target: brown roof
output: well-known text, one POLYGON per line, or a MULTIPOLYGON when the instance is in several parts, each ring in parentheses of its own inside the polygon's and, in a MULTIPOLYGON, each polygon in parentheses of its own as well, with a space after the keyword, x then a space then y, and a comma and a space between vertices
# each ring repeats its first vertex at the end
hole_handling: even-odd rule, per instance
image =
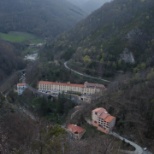
POLYGON ((108 116, 107 116, 105 120, 107 122, 111 122, 114 118, 115 120, 115 117, 110 115, 108 116))
POLYGON ((83 128, 78 126, 74 124, 69 124, 67 127, 67 129, 73 133, 78 132, 78 133, 82 133, 86 130, 84 129, 83 128))
POLYGON ((98 117, 103 119, 107 122, 111 122, 115 117, 110 115, 106 110, 106 109, 99 107, 101 108, 97 108, 92 111, 93 112, 97 112, 97 115, 100 116, 98 117))
POLYGON ((105 120, 106 122, 106 118, 110 115, 109 114, 104 112, 105 113, 102 113, 99 117, 105 120))
POLYGON ((79 87, 83 88, 85 86, 82 84, 75 84, 67 83, 55 82, 43 81, 39 81, 38 85, 39 84, 48 84, 53 85, 66 86, 79 87))
POLYGON ((93 83, 85 82, 84 85, 86 87, 98 88, 102 89, 106 89, 104 85, 103 84, 93 83))

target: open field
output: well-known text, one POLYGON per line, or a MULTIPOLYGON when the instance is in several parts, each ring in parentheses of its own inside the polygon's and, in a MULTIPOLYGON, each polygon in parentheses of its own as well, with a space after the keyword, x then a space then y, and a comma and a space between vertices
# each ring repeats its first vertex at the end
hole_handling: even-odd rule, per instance
POLYGON ((36 44, 44 41, 43 40, 43 39, 40 38, 34 35, 24 32, 16 32, 2 33, 0 31, 0 39, 11 42, 16 43, 35 43, 33 44, 37 43, 36 44))

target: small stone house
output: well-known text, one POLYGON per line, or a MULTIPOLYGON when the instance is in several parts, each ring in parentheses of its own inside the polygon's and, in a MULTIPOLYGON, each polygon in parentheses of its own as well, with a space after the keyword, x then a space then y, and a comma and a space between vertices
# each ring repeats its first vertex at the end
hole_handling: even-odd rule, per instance
POLYGON ((27 84, 25 83, 18 83, 17 85, 17 89, 18 95, 22 95, 22 94, 27 87, 27 84))
POLYGON ((78 126, 74 124, 69 124, 66 129, 68 133, 69 133, 71 137, 77 140, 80 140, 86 131, 86 130, 81 127, 78 126))

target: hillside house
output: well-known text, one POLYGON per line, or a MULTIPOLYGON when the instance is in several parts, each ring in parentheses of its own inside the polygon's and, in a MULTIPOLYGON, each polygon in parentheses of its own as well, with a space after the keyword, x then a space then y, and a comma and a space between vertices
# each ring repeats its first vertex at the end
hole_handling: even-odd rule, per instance
POLYGON ((74 124, 69 124, 66 129, 67 129, 67 131, 70 135, 71 137, 77 140, 80 140, 86 131, 86 130, 81 127, 78 126, 74 124))
POLYGON ((107 133, 111 132, 115 124, 116 119, 115 117, 110 115, 106 110, 107 109, 101 108, 97 108, 93 110, 92 111, 92 125, 96 127, 97 127, 97 129, 103 132, 109 134, 107 133))
POLYGON ((18 95, 22 95, 22 94, 27 87, 27 84, 25 83, 18 83, 17 85, 17 89, 18 95))

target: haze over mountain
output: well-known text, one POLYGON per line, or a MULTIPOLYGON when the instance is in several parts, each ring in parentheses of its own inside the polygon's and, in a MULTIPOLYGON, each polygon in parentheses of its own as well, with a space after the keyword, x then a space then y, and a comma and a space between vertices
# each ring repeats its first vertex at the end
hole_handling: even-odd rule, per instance
POLYGON ((81 8, 83 10, 87 12, 88 13, 90 13, 99 8, 105 3, 108 2, 112 1, 110 0, 67 0, 70 2, 81 8))
POLYGON ((134 1, 130 0, 128 1, 118 0, 114 0, 113 2, 105 4, 99 9, 86 18, 83 22, 79 23, 71 32, 60 38, 53 44, 52 51, 54 50, 58 53, 63 53, 61 58, 67 57, 72 57, 69 55, 75 53, 73 57, 74 62, 78 62, 74 66, 83 70, 86 70, 86 72, 92 74, 111 76, 118 71, 134 70, 139 70, 143 68, 148 67, 153 65, 153 50, 154 24, 153 20, 154 16, 154 0, 145 0, 147 1, 139 0, 134 1), (81 65, 77 67, 77 64, 81 65))
MULTIPOLYGON (((78 21, 83 17, 80 9, 62 0, 0 0, 0 31, 5 39, 0 41, 0 153, 5 154, 87 154, 117 154, 123 150, 139 153, 154 153, 154 66, 154 0, 114 0, 113 2, 105 4, 85 19, 79 22, 76 27, 56 37, 60 33, 71 28, 78 21), (93 95, 81 95, 81 93, 71 91, 59 93, 65 86, 55 89, 47 91, 48 86, 43 86, 43 90, 44 94, 38 91, 38 81, 45 81, 75 83, 91 82, 104 84, 106 88, 103 92, 93 95), (99 107, 103 107, 112 115, 116 117, 116 123, 113 132, 118 134, 123 137, 121 141, 110 135, 104 134, 90 125, 91 117, 91 111, 99 107), (80 140, 71 139, 68 135, 64 128, 68 124, 75 124, 80 126, 86 130, 84 137, 80 140), (13 31, 24 31, 38 35, 42 37, 48 37, 55 38, 54 42, 49 39, 44 43, 42 38, 42 43, 33 43, 25 41, 21 41, 17 36, 22 36, 26 35, 28 40, 36 38, 26 33, 13 32, 3 35, 4 32, 13 31), (28 54, 39 54, 35 61, 23 61, 23 57, 28 54), (126 142, 126 138, 141 146, 136 149, 126 142), (17 89, 17 82, 24 82, 28 85, 26 89, 19 84, 21 88, 17 89), (89 99, 89 103, 79 100, 82 96, 89 99), (25 90, 22 95, 18 95, 19 90, 25 90), (102 81, 102 78, 109 80, 108 82, 102 81), (8 41, 14 39, 13 44, 8 41), (63 64, 67 61, 67 66, 63 64), (55 97, 50 96, 55 93, 55 97), (145 152, 143 147, 147 147, 145 152), (10 40, 11 33, 13 37, 10 40)), ((96 87, 88 86, 89 92, 96 87)))
MULTIPOLYGON (((83 77, 81 73, 98 78, 108 78, 111 82, 108 87, 107 93, 103 94, 99 101, 95 101, 83 109, 81 119, 77 120, 75 120, 81 124, 83 117, 89 117, 93 108, 104 106, 110 110, 117 117, 116 128, 115 130, 124 136, 130 137, 130 139, 143 146, 147 146, 154 150, 154 111, 154 100, 153 98, 154 84, 153 80, 154 76, 154 6, 154 0, 114 0, 113 2, 105 4, 81 22, 71 31, 62 35, 51 44, 47 46, 46 51, 41 55, 46 54, 44 57, 48 57, 44 61, 51 61, 57 59, 61 62, 67 61, 69 67, 74 70, 80 72, 77 77, 82 79, 83 77), (117 80, 115 77, 120 76, 117 80)), ((69 70, 69 74, 73 74, 73 71, 69 70)), ((55 71, 57 74, 57 79, 60 75, 55 71)), ((44 77, 49 78, 49 74, 44 77)), ((77 115, 76 119, 80 117, 77 115)), ((61 71, 63 76, 64 73, 61 71)))
POLYGON ((0 3, 0 31, 2 32, 15 31, 21 31, 33 33, 41 36, 48 37, 54 37, 60 33, 71 28, 74 25, 80 20, 85 17, 84 16, 84 12, 80 9, 68 2, 63 0, 32 0, 1 0, 0 3))

